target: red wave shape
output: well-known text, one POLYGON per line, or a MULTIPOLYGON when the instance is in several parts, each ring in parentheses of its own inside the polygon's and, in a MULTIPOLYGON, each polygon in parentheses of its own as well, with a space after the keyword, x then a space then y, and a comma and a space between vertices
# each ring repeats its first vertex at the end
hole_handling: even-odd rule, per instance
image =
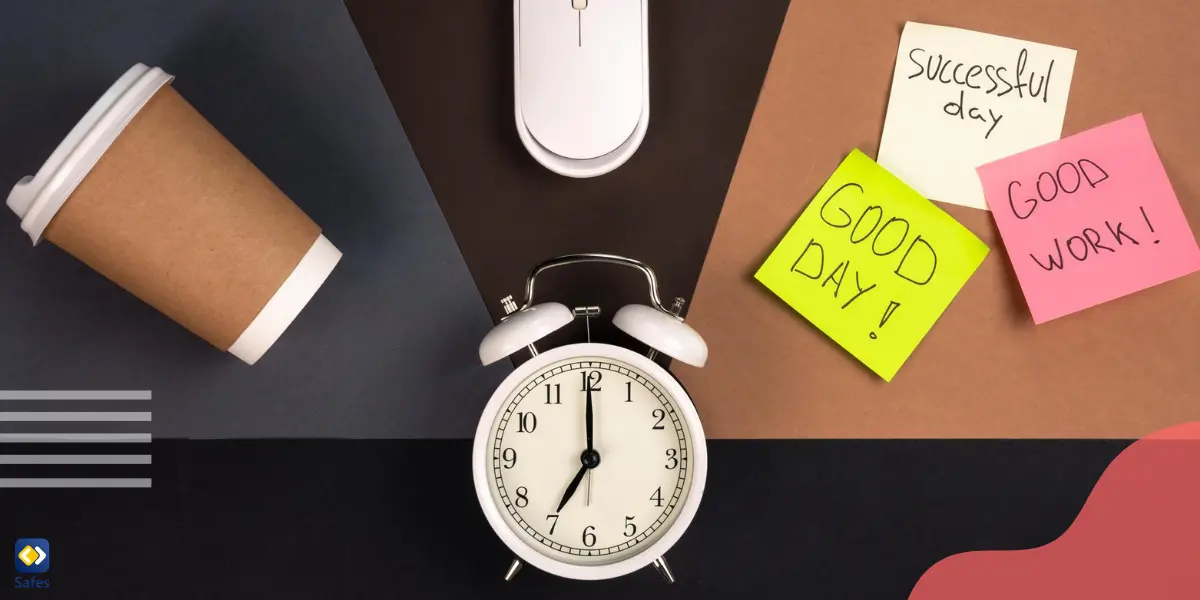
POLYGON ((1200 600, 1200 423, 1188 423, 1163 430, 1136 441, 1119 454, 1103 473, 1073 524, 1057 539, 1044 546, 1028 550, 967 552, 943 559, 923 574, 910 595, 910 600, 1185 600, 1200 600))

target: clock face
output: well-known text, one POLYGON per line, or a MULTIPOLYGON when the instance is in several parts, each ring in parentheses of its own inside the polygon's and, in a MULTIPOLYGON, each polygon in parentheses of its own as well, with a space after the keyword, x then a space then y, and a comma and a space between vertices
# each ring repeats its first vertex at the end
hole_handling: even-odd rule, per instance
POLYGON ((557 561, 581 565, 602 565, 621 561, 644 550, 671 528, 687 499, 693 473, 689 459, 693 439, 678 403, 689 401, 672 397, 649 373, 623 361, 600 357, 577 356, 550 363, 523 380, 505 399, 490 430, 487 477, 493 501, 508 527, 531 548, 557 561), (592 445, 587 447, 588 395, 591 399, 592 445))

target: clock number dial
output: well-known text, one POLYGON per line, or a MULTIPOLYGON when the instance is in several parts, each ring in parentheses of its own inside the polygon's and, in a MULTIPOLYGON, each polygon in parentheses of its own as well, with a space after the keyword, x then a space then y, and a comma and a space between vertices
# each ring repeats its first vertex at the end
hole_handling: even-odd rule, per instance
POLYGON ((651 429, 658 430, 663 430, 664 428, 663 422, 666 417, 666 411, 661 408, 657 408, 652 411, 652 416, 657 418, 657 422, 655 424, 651 429))
POLYGON ((655 379, 627 363, 605 359, 572 359, 546 365, 515 388, 492 427, 492 492, 502 516, 522 540, 541 553, 572 564, 608 564, 644 550, 671 527, 687 497, 691 474, 688 459, 690 436, 677 399, 666 393, 655 379), (590 452, 587 436, 587 397, 591 396, 594 428, 590 452), (602 379, 615 394, 607 400, 600 392, 602 379), (585 496, 582 479, 599 478, 585 496), (553 410, 536 409, 553 404, 553 410))
POLYGON ((533 433, 537 426, 537 418, 535 414, 531 412, 517 412, 518 426, 518 433, 533 433))
POLYGON ((601 391, 599 384, 602 378, 602 374, 599 370, 589 371, 581 371, 582 386, 580 390, 582 393, 590 390, 594 392, 601 391))

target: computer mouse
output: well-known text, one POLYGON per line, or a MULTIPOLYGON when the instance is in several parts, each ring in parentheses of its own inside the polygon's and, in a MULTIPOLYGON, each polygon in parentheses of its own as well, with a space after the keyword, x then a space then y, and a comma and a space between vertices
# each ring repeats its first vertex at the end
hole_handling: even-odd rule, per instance
POLYGON ((607 173, 625 163, 640 145, 649 123, 649 76, 647 0, 514 0, 514 83, 516 124, 523 143, 537 161, 556 173, 574 177, 590 177, 607 173))

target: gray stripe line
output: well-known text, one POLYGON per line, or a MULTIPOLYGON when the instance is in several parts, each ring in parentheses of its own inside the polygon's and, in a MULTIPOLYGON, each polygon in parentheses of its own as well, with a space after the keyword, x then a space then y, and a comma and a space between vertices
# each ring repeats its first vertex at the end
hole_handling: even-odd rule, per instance
POLYGON ((135 422, 151 422, 151 412, 0 412, 0 422, 135 422))
POLYGON ((0 390, 0 400, 151 400, 152 395, 150 390, 14 390, 0 390))
POLYGON ((151 488, 151 479, 121 478, 2 478, 0 482, 0 488, 151 488))
POLYGON ((0 443, 64 443, 87 442, 110 443, 147 443, 151 441, 151 434, 147 433, 0 433, 0 443))
POLYGON ((151 465, 151 455, 0 455, 0 465, 96 465, 100 464, 109 465, 151 465))

